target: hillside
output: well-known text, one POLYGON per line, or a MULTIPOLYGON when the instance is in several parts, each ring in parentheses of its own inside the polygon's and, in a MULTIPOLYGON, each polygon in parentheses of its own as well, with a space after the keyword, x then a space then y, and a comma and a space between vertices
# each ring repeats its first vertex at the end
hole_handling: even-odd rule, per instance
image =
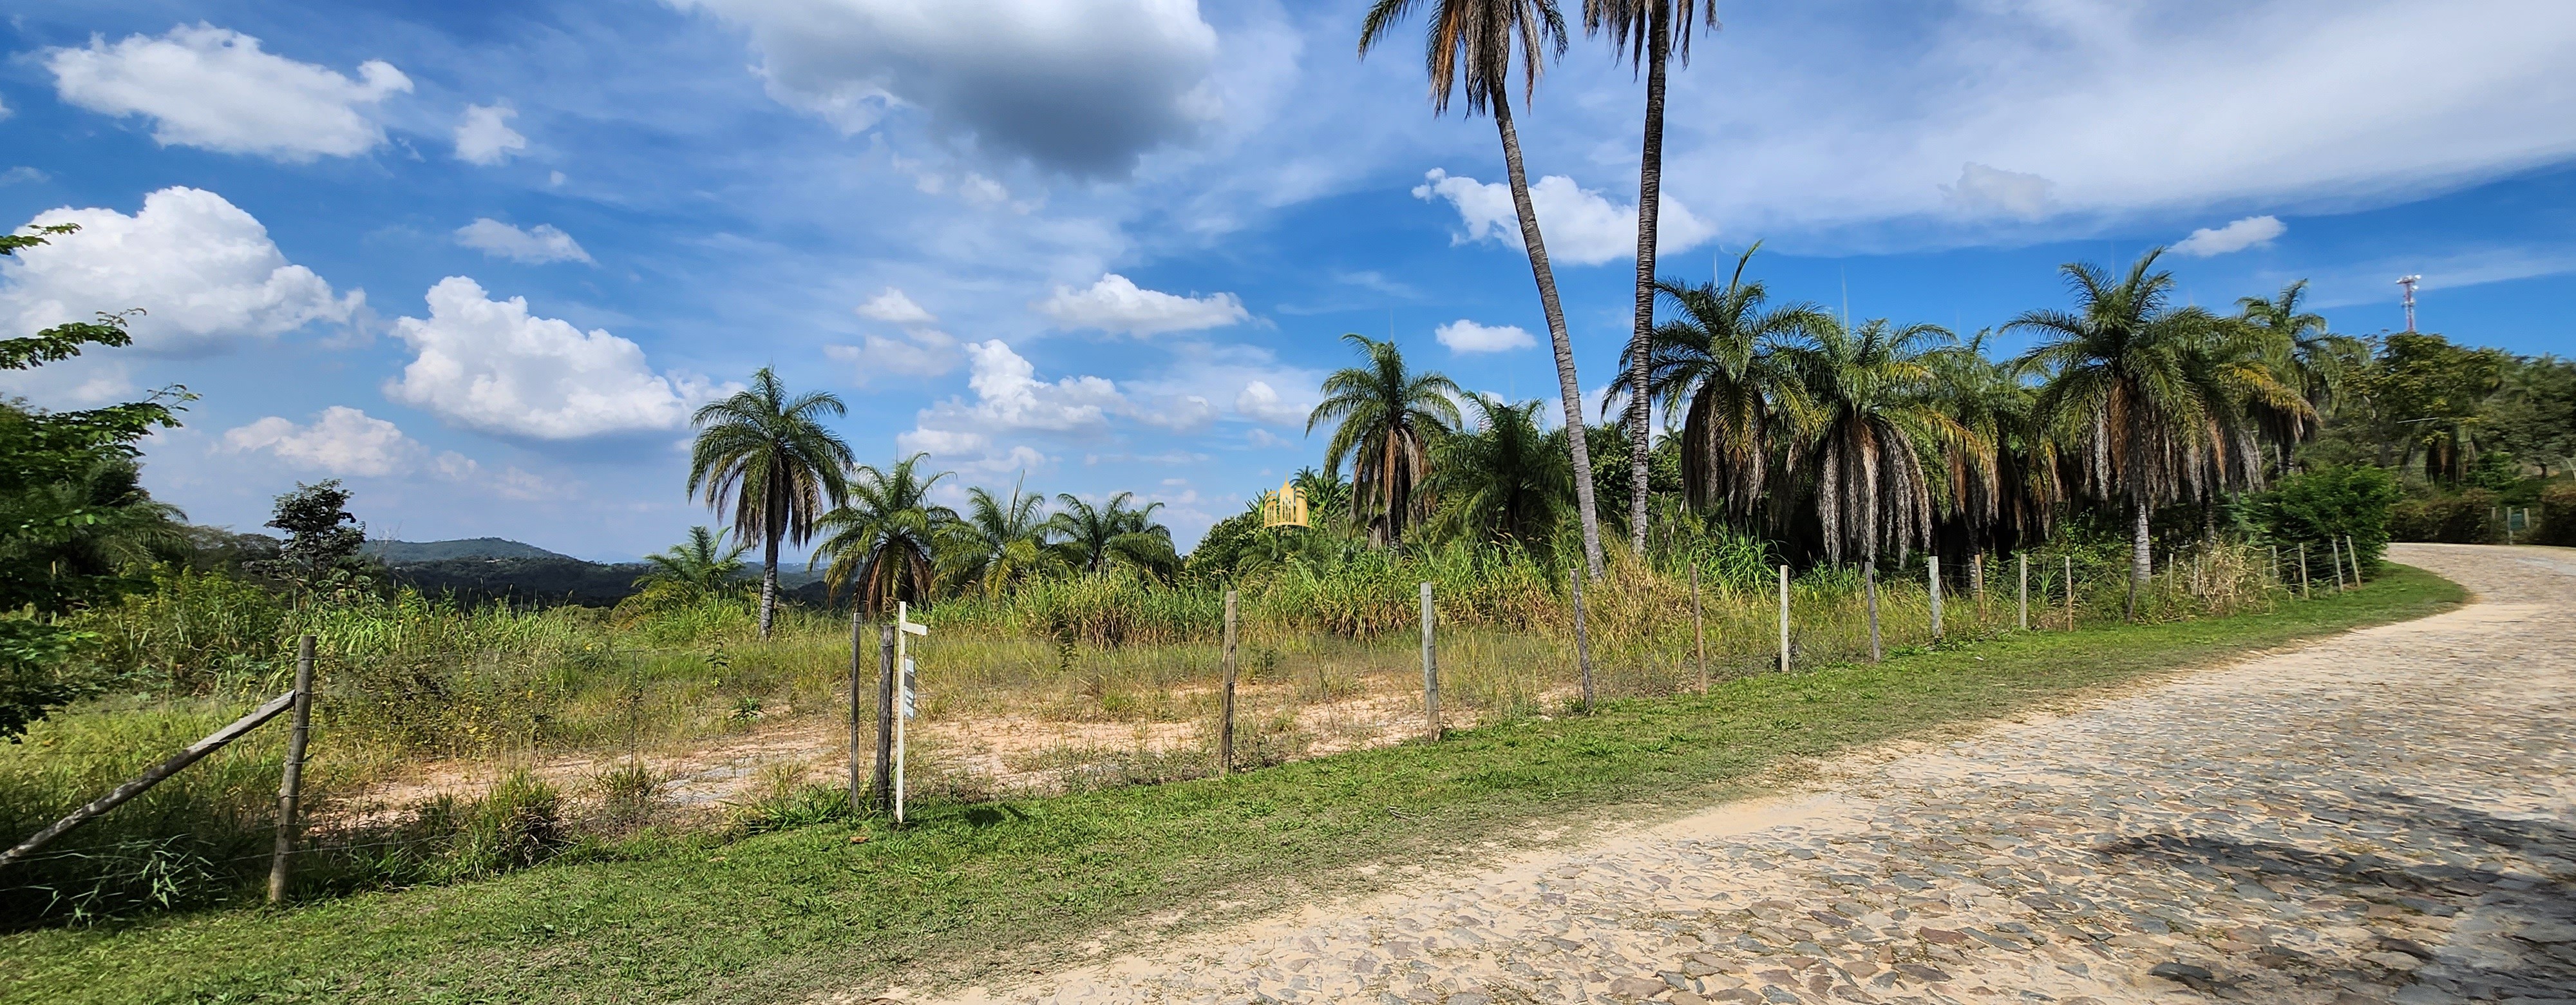
POLYGON ((465 559, 546 559, 566 561, 580 561, 569 556, 513 540, 489 537, 429 542, 369 541, 364 546, 364 554, 396 567, 421 563, 465 559))

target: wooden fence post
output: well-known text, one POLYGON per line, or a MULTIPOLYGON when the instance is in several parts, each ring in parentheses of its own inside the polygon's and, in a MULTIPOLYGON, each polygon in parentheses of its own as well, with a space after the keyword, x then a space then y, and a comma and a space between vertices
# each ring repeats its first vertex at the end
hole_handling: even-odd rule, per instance
POLYGON ((2268 545, 2270 559, 2268 567, 2267 585, 2274 586, 2280 585, 2281 579, 2278 574, 2278 566, 2280 557, 2277 542, 2268 545))
POLYGON ((1779 600, 1779 656, 1780 672, 1785 674, 1791 671, 1790 606, 1790 587, 1789 566, 1783 563, 1778 570, 1779 600))
POLYGON ((315 641, 313 634, 305 633, 299 637, 294 696, 291 714, 291 729, 279 796, 279 810, 267 899, 271 905, 283 904, 289 880, 289 859, 297 839, 301 781, 308 743, 315 641))
POLYGON ((2358 587, 2363 583, 2362 570, 2358 561, 2358 552, 2357 545, 2348 533, 2344 540, 2345 547, 2344 551, 2351 568, 2353 586, 2358 587))
POLYGON ((1706 695, 1711 687, 1706 655, 1704 621, 1700 588, 1699 567, 1694 563, 1691 568, 1691 586, 1695 652, 1701 694, 1706 695))
POLYGON ((51 841, 125 802, 287 710, 294 704, 297 693, 291 690, 269 701, 113 790, 0 854, 0 867, 33 853, 51 841))
POLYGON ((1238 627, 1238 596, 1236 590, 1228 589, 1224 598, 1222 637, 1222 679, 1218 774, 1221 779, 1231 774, 1234 752, 1234 732, 1236 708, 1238 627))
POLYGON ((2064 573, 2065 577, 2064 596, 2066 613, 2068 620, 2068 630, 2073 631, 2076 627, 2076 587, 2071 554, 2064 556, 2064 573))
POLYGON ((2339 594, 2345 589, 2343 564, 2339 542, 2335 537, 2330 535, 2328 540, 2330 553, 2330 565, 2334 573, 2336 590, 2339 594))
POLYGON ((862 744, 861 721, 861 704, 863 699, 862 676, 864 653, 864 616, 860 605, 854 602, 851 617, 849 642, 851 647, 848 670, 849 704, 847 729, 849 749, 847 766, 850 806, 853 815, 863 814, 866 808, 861 769, 862 744))
POLYGON ((1938 557, 1934 555, 1927 555, 1927 580, 1929 591, 1930 625, 1932 637, 1935 642, 1939 641, 1943 634, 1943 624, 1942 587, 1938 557))
POLYGON ((1429 738, 1435 742, 1441 739, 1443 731, 1434 639, 1435 617, 1433 586, 1430 582, 1422 582, 1420 588, 1421 656, 1423 672, 1426 710, 1429 738))
POLYGON ((1569 571, 1576 648, 1581 684, 1583 706, 1587 715, 1594 707, 1595 695, 1591 662, 1589 656, 1585 609, 1582 588, 1583 568, 1579 566, 1569 571))
POLYGON ((1876 564, 1874 557, 1864 560, 1864 572, 1867 619, 1871 661, 1875 663, 1881 662, 1883 655, 1881 641, 1878 595, 1876 588, 1875 572, 1876 564))
POLYGON ((877 739, 871 788, 875 805, 882 811, 890 812, 893 805, 893 779, 894 722, 897 712, 895 700, 895 626, 891 622, 879 625, 878 651, 879 673, 877 709, 877 739))
POLYGON ((2028 617, 2029 581, 2027 552, 2017 554, 2018 587, 2017 596, 2017 624, 2019 630, 2027 631, 2029 627, 2028 617))
POLYGON ((2297 554, 2300 571, 2300 592, 2302 599, 2312 599, 2312 592, 2306 542, 2300 541, 2297 547, 2297 554))

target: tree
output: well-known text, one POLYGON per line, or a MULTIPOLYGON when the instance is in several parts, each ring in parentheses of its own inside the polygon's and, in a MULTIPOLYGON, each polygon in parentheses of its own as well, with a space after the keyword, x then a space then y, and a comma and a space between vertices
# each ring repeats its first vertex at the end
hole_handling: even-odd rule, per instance
MULTIPOLYGON (((1426 33, 1425 63, 1435 115, 1443 114, 1462 81, 1468 115, 1491 109, 1504 155, 1508 184, 1551 338, 1574 472, 1588 572, 1596 578, 1603 573, 1603 560, 1592 486, 1592 468, 1581 409, 1582 396, 1562 307, 1529 190, 1508 93, 1515 57, 1519 62, 1525 100, 1532 97, 1544 56, 1561 54, 1566 46, 1564 18, 1553 0, 1427 0, 1433 7, 1426 33)), ((1375 0, 1365 17, 1358 48, 1362 57, 1425 0, 1375 0)))
MULTIPOLYGON (((1812 304, 1803 302, 1766 310, 1767 288, 1759 281, 1745 281, 1744 272, 1759 243, 1744 251, 1726 285, 1661 282, 1656 288, 1676 314, 1656 328, 1646 354, 1647 393, 1662 398, 1667 411, 1683 413, 1681 452, 1685 496, 1696 507, 1719 510, 1738 521, 1749 518, 1763 501, 1773 450, 1770 440, 1781 388, 1794 379, 1768 355, 1768 346, 1799 333, 1825 315, 1812 304)), ((1623 360, 1633 372, 1637 358, 1623 360)))
POLYGON ((722 543, 721 536, 704 526, 692 526, 688 540, 661 553, 644 556, 655 569, 636 580, 639 586, 661 585, 695 596, 711 595, 729 590, 743 568, 742 555, 749 547, 749 543, 738 541, 729 547, 722 543))
POLYGON ((1649 351, 1655 333, 1654 310, 1658 288, 1656 263, 1667 63, 1675 57, 1687 64, 1695 15, 1713 29, 1718 25, 1715 1, 1668 0, 1584 0, 1586 33, 1600 34, 1606 27, 1615 51, 1644 73, 1646 90, 1640 169, 1633 331, 1627 351, 1630 490, 1629 524, 1632 549, 1643 554, 1646 538, 1652 384, 1649 351))
POLYGON ((1944 449, 1975 448, 1974 436, 1941 411, 1928 392, 1933 375, 1922 344, 1946 333, 1932 325, 1895 326, 1876 318, 1851 331, 1831 315, 1818 315, 1807 324, 1808 342, 1778 347, 1779 363, 1796 378, 1783 397, 1790 437, 1788 470, 1806 472, 1827 558, 1838 563, 1846 553, 1856 553, 1864 569, 1873 662, 1880 657, 1875 570, 1883 550, 1892 550, 1898 562, 1929 541, 1935 504, 1946 488, 1941 480, 1944 449))
POLYGON ((1441 501, 1431 529, 1440 536, 1474 538, 1527 545, 1549 539, 1562 516, 1576 503, 1568 450, 1557 440, 1566 435, 1563 429, 1545 430, 1537 418, 1540 400, 1508 405, 1480 395, 1465 399, 1478 414, 1475 430, 1442 436, 1433 447, 1439 459, 1429 486, 1441 501))
POLYGON ((1053 519, 1053 530, 1064 538, 1057 546, 1073 566, 1086 573, 1095 574, 1123 568, 1145 575, 1168 578, 1180 562, 1168 528, 1150 518, 1163 504, 1158 502, 1130 508, 1133 492, 1119 492, 1097 507, 1071 494, 1058 494, 1059 511, 1053 519))
POLYGON ((2302 307, 2308 281, 2303 279, 2286 285, 2274 299, 2250 296, 2239 298, 2239 320, 2257 333, 2279 372, 2278 378, 2296 387, 2309 408, 2307 422, 2293 416, 2269 416, 2272 437, 2283 445, 2280 454, 2282 468, 2286 471, 2293 461, 2296 446, 2312 437, 2317 428, 2313 420, 2330 411, 2349 374, 2368 360, 2367 346, 2359 339, 2329 332, 2326 318, 2302 307))
POLYGON ((2032 331, 2040 340, 2021 360, 2049 375, 2035 405, 2055 437, 2072 448, 2087 493, 2127 510, 2131 519, 2133 555, 2127 617, 2135 618, 2137 596, 2152 573, 2150 517, 2156 507, 2197 495, 2208 443, 2209 408, 2193 372, 2193 354, 2225 322, 2198 306, 2171 307, 2173 276, 2154 267, 2164 249, 2150 249, 2119 279, 2092 263, 2068 263, 2060 268, 2077 302, 2075 311, 2035 310, 2022 313, 2003 329, 2032 331))
POLYGON ((853 455, 844 441, 821 425, 822 416, 845 416, 844 402, 830 392, 811 392, 791 398, 769 367, 755 372, 750 387, 699 409, 691 420, 697 430, 687 491, 694 496, 703 488, 706 503, 721 513, 730 498, 732 531, 740 539, 756 539, 762 544, 762 581, 758 623, 761 638, 769 637, 776 607, 778 555, 782 539, 800 544, 814 537, 821 514, 844 501, 853 455))
POLYGON ((1944 451, 1951 515, 1967 544, 1973 577, 1982 577, 1984 553, 2009 541, 2018 546, 2044 533, 2062 497, 2055 444, 2035 422, 2034 399, 2027 368, 2015 360, 1994 361, 1984 353, 1991 330, 1927 354, 1926 361, 1934 373, 1933 392, 1938 407, 1970 435, 1958 448, 1944 451))
POLYGON ((2517 459, 2537 465, 2542 476, 2576 463, 2576 365, 2550 355, 2517 359, 2507 366, 2498 391, 2482 406, 2498 442, 2517 459))
POLYGON ((253 564, 252 571, 287 582, 304 598, 364 587, 369 567, 360 555, 365 543, 365 525, 346 509, 352 495, 336 478, 312 484, 299 483, 294 491, 275 497, 272 518, 266 526, 286 533, 277 558, 253 564))
POLYGON ((1430 443, 1460 422, 1455 399, 1464 394, 1449 378, 1437 373, 1409 373, 1397 345, 1353 333, 1342 337, 1361 351, 1367 363, 1338 370, 1325 379, 1321 388, 1326 397, 1309 413, 1308 432, 1329 421, 1335 424, 1325 455, 1327 473, 1336 475, 1346 457, 1352 464, 1353 504, 1349 507, 1352 519, 1367 528, 1373 541, 1390 545, 1400 541, 1408 523, 1416 522, 1427 506, 1417 490, 1431 470, 1430 443))
POLYGON ((1012 582, 1063 565, 1062 554, 1050 544, 1056 526, 1044 507, 1044 496, 1025 494, 1017 484, 1005 500, 980 487, 968 489, 969 504, 963 517, 944 526, 938 555, 948 579, 962 588, 973 587, 995 597, 1012 582))
POLYGON ((952 510, 929 502, 930 488, 951 473, 941 472, 923 478, 916 469, 928 454, 919 452, 885 469, 858 465, 846 486, 847 503, 818 518, 815 528, 823 537, 808 565, 830 560, 825 577, 828 590, 854 589, 860 609, 872 615, 881 614, 897 600, 921 605, 931 598, 935 583, 937 545, 947 526, 959 519, 952 510))

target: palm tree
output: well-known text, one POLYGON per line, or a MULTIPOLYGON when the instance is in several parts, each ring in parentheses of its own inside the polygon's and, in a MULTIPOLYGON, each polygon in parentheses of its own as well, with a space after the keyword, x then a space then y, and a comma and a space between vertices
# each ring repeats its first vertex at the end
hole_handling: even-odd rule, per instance
POLYGON ((1812 496, 1828 560, 1839 563, 1846 552, 1856 552, 1864 569, 1873 662, 1881 656, 1874 572, 1883 549, 1892 550, 1901 564, 1912 550, 1929 542, 1935 503, 1943 494, 1942 453, 1950 448, 1975 446, 1973 435, 1941 411, 1928 392, 1934 376, 1922 344, 1946 332, 1928 324, 1897 326, 1876 318, 1851 331, 1833 316, 1820 314, 1809 321, 1807 342, 1780 346, 1775 352, 1795 380, 1782 397, 1791 442, 1787 468, 1813 479, 1812 496))
POLYGON ((1949 513, 1966 542, 1973 584, 1982 584, 1984 554, 2009 534, 2012 542, 2030 541, 2060 500, 2054 446, 2034 423, 2034 396, 2025 367, 2015 360, 1996 361, 1985 354, 1990 328, 1971 338, 1926 354, 1938 407, 1972 436, 1964 448, 1945 451, 1946 480, 1951 489, 1949 513))
POLYGON ((1646 102, 1641 155, 1633 334, 1628 349, 1631 503, 1629 520, 1632 549, 1643 554, 1646 540, 1652 381, 1648 357, 1655 330, 1654 309, 1658 287, 1656 263, 1667 61, 1675 57, 1687 64, 1695 14, 1711 28, 1718 26, 1715 0, 1680 0, 1677 10, 1675 0, 1584 0, 1584 17, 1587 34, 1598 34, 1607 27, 1613 47, 1646 76, 1646 102))
POLYGON ((1060 510, 1053 519, 1054 531, 1065 538, 1057 546, 1077 569, 1095 574, 1119 568, 1159 577, 1168 575, 1179 559, 1168 528, 1150 518, 1164 504, 1154 501, 1138 508, 1130 508, 1133 492, 1119 492, 1097 507, 1071 494, 1058 494, 1060 510))
MULTIPOLYGON (((1679 410, 1684 415, 1681 450, 1685 497, 1696 507, 1721 510, 1738 521, 1749 517, 1763 500, 1772 449, 1770 439, 1780 386, 1792 378, 1768 354, 1769 345, 1800 332, 1823 315, 1813 304, 1797 303, 1766 311, 1767 291, 1761 281, 1746 281, 1743 273, 1759 242, 1745 251, 1724 288, 1712 283, 1689 287, 1673 280, 1657 283, 1657 289, 1679 314, 1657 327, 1645 358, 1648 394, 1662 398, 1668 413, 1679 410)), ((1633 371, 1639 360, 1632 356, 1622 362, 1633 371)))
MULTIPOLYGON (((1425 63, 1435 115, 1444 114, 1463 72, 1468 115, 1490 109, 1498 132, 1519 225, 1551 337, 1574 472, 1588 572, 1596 578, 1602 574, 1603 563, 1588 446, 1582 433, 1581 393, 1562 307, 1532 203, 1508 94, 1515 56, 1519 59, 1525 100, 1532 97, 1544 56, 1562 53, 1566 45, 1564 19, 1554 0, 1429 0, 1433 7, 1426 33, 1425 63)), ((1376 0, 1365 17, 1358 49, 1362 57, 1425 0, 1376 0)))
POLYGON ((972 585, 994 596, 1014 581, 1062 564, 1061 556, 1050 544, 1056 526, 1044 508, 1045 496, 1025 494, 1017 484, 1005 500, 982 488, 969 488, 967 509, 960 519, 945 526, 937 551, 949 579, 960 586, 972 585))
MULTIPOLYGON (((2240 297, 2240 321, 2260 334, 2281 380, 2297 387, 2313 418, 2331 409, 2347 374, 2367 362, 2367 346, 2359 339, 2330 332, 2324 316, 2301 309, 2307 282, 2303 279, 2285 286, 2276 298, 2240 297)), ((2286 470, 2291 466, 2296 445, 2315 435, 2317 424, 2291 416, 2265 415, 2267 431, 2279 446, 2281 469, 2286 470)))
POLYGON ((1455 399, 1464 394, 1449 378, 1438 373, 1410 374, 1396 345, 1354 333, 1342 337, 1363 352, 1367 364, 1335 371, 1320 386, 1325 398, 1310 413, 1308 432, 1328 421, 1337 423, 1327 447, 1326 471, 1336 475, 1345 457, 1352 462, 1354 495, 1350 514, 1378 543, 1394 545, 1427 506, 1417 489, 1430 473, 1429 443, 1459 424, 1455 399))
POLYGON ((706 526, 693 526, 686 541, 662 552, 644 557, 655 568, 636 581, 638 586, 665 583, 697 595, 711 594, 727 589, 742 569, 741 555, 749 549, 749 542, 738 541, 730 547, 724 546, 720 536, 706 526))
POLYGON ((691 420, 697 430, 687 491, 694 496, 703 486, 705 502, 720 513, 731 497, 732 529, 739 539, 759 538, 763 548, 763 575, 758 623, 761 638, 769 637, 776 606, 778 554, 782 538, 800 544, 813 537, 817 520, 828 506, 839 506, 846 491, 845 469, 853 462, 849 446, 819 423, 822 416, 845 416, 844 402, 830 392, 811 392, 791 398, 768 366, 754 373, 750 387, 698 409, 691 420))
POLYGON ((1545 430, 1537 417, 1541 401, 1507 404, 1480 395, 1466 399, 1479 413, 1475 430, 1443 436, 1433 446, 1439 461, 1428 486, 1441 502, 1431 528, 1441 536, 1531 543, 1550 539, 1563 515, 1576 504, 1573 479, 1564 445, 1557 442, 1565 430, 1545 430))
POLYGON ((2032 310, 2018 316, 2003 329, 2035 331, 2041 341, 2021 358, 2049 375, 2035 406, 2057 439, 2073 447, 2086 490, 2097 499, 2127 508, 2131 519, 2133 553, 2127 617, 2135 618, 2137 597, 2152 572, 2150 517, 2155 507, 2198 495, 2209 449, 2210 404, 2194 371, 2195 355, 2225 322, 2198 306, 2172 307, 2172 273, 2153 268, 2164 248, 2148 250, 2121 279, 2090 263, 2068 263, 2060 268, 2077 300, 2075 311, 2032 310))
POLYGON ((862 611, 879 615, 895 600, 924 604, 934 594, 936 545, 946 526, 958 519, 952 510, 929 502, 929 491, 947 472, 921 477, 916 467, 929 455, 919 452, 883 470, 870 466, 856 466, 848 488, 849 503, 821 517, 816 527, 824 536, 808 566, 830 559, 825 578, 829 591, 853 588, 862 611))

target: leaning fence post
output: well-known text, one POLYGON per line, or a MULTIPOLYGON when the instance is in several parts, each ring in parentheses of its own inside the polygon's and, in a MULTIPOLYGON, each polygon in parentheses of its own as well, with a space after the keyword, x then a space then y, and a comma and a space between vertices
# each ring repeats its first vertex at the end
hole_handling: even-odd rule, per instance
POLYGON ((297 839, 297 819, 302 775, 308 743, 315 641, 313 634, 306 633, 299 636, 294 698, 291 714, 291 729, 279 796, 279 810, 268 890, 268 902, 273 905, 284 902, 289 878, 289 858, 297 839))
POLYGON ((866 808, 861 772, 862 737, 861 732, 862 675, 864 652, 864 615, 861 606, 855 603, 852 608, 849 639, 851 648, 848 669, 849 703, 847 728, 849 749, 847 765, 850 806, 853 815, 863 814, 866 808))
POLYGON ((2338 593, 2345 589, 2343 564, 2340 551, 2340 545, 2337 539, 2330 535, 2328 539, 2330 554, 2330 565, 2335 576, 2335 585, 2338 593))
POLYGON ((1785 674, 1791 671, 1790 620, 1790 594, 1789 565, 1783 564, 1778 569, 1779 603, 1779 656, 1780 672, 1785 674))
POLYGON ((2068 630, 2073 631, 2076 627, 2076 587, 2071 554, 2064 556, 2065 594, 2065 607, 2068 620, 2068 630))
POLYGON ((2300 541, 2297 547, 2298 562, 2301 574, 2299 586, 2302 599, 2312 599, 2312 591, 2306 541, 2300 541))
POLYGON ((1569 571, 1575 641, 1581 684, 1582 699, 1585 712, 1589 713, 1594 707, 1595 696, 1591 662, 1589 658, 1588 642, 1582 586, 1583 568, 1579 566, 1569 571))
POLYGON ((2028 612, 2029 587, 2028 558, 2026 553, 2019 553, 2017 557, 2018 589, 2017 594, 2017 624, 2019 630, 2027 631, 2029 627, 2028 612))
POLYGON ((1940 570, 1937 556, 1927 555, 1927 581, 1929 589, 1930 627, 1934 641, 1939 641, 1943 635, 1942 618, 1943 609, 1940 570))
POLYGON ((1429 738, 1435 742, 1441 739, 1443 730, 1434 640, 1435 618, 1433 583, 1423 582, 1420 586, 1421 657, 1424 681, 1425 703, 1429 738))
POLYGON ((1237 681, 1238 601, 1237 591, 1229 588, 1224 597, 1222 636, 1222 688, 1220 698, 1220 718, 1218 775, 1223 778, 1231 773, 1233 760, 1237 681))
POLYGON ((1706 656, 1704 623, 1698 566, 1694 562, 1690 572, 1695 651, 1701 695, 1706 695, 1711 687, 1706 656))
POLYGON ((2358 548, 2351 536, 2347 534, 2344 541, 2345 546, 2344 550, 2351 568, 2353 585, 2358 588, 2362 583, 2362 570, 2359 564, 2358 548))

